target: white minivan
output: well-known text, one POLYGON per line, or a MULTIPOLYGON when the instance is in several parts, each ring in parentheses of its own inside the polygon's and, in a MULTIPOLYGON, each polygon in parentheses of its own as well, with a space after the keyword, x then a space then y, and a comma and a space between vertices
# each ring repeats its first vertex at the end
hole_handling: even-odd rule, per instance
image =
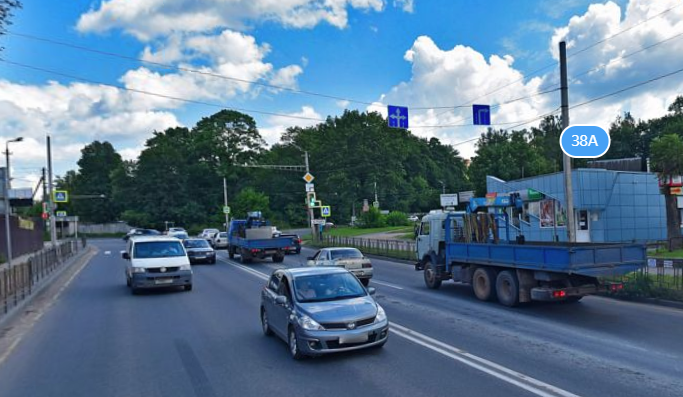
POLYGON ((136 294, 140 289, 164 287, 181 286, 188 291, 192 290, 192 272, 189 259, 181 241, 177 238, 166 236, 134 236, 129 239, 126 250, 122 254, 123 258, 127 260, 125 272, 127 284, 131 289, 132 293, 136 294))

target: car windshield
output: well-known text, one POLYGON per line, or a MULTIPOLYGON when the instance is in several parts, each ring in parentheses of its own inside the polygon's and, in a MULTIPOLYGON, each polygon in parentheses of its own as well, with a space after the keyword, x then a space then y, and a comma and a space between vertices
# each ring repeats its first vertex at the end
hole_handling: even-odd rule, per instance
POLYGON ((152 241, 150 242, 140 242, 135 244, 134 253, 134 258, 151 258, 174 257, 184 256, 185 253, 180 242, 172 241, 152 241))
POLYGON ((304 276, 294 278, 294 290, 297 302, 316 302, 329 301, 353 298, 365 296, 366 292, 364 288, 352 274, 348 273, 335 273, 331 274, 304 276))
POLYGON ((227 238, 227 232, 221 232, 219 235, 219 237, 223 238, 227 238))
POLYGON ((351 258, 355 259, 357 258, 359 259, 363 257, 362 253, 358 249, 349 248, 347 249, 339 249, 331 250, 331 259, 346 259, 351 258))
POLYGON ((185 240, 183 243, 186 248, 209 248, 209 244, 206 240, 202 240, 199 239, 195 240, 185 240))

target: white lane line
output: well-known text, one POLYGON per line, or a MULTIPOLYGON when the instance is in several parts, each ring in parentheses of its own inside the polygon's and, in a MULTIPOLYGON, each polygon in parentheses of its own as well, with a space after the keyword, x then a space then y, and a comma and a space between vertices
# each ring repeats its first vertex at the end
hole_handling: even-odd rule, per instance
POLYGON ((372 283, 375 283, 392 288, 400 290, 403 290, 404 288, 393 284, 377 280, 373 278, 371 280, 372 283))
MULTIPOLYGON (((580 397, 572 393, 505 367, 452 346, 413 330, 390 321, 391 330, 394 334, 473 368, 542 397, 580 397)), ((228 262, 245 271, 264 280, 268 280, 268 276, 263 273, 239 264, 228 262)))
POLYGON ((111 251, 104 251, 104 255, 110 255, 111 253, 111 251))
POLYGON ((391 331, 395 334, 438 353, 509 383, 542 397, 580 397, 575 394, 510 369, 457 348, 395 323, 390 322, 391 331))

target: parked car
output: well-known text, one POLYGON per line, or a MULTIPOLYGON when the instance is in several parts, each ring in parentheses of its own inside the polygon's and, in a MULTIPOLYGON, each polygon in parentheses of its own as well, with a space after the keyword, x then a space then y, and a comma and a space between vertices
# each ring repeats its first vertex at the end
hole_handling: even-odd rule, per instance
POLYGON ((419 217, 416 215, 412 215, 408 217, 408 221, 413 222, 417 222, 419 221, 419 217))
POLYGON ((373 269, 370 259, 365 257, 358 249, 345 247, 332 247, 330 248, 324 248, 320 250, 313 256, 307 258, 307 265, 319 267, 331 266, 342 267, 348 270, 358 278, 366 287, 373 275, 373 269))
POLYGON ((263 333, 268 336, 275 334, 287 342, 291 356, 296 360, 308 355, 318 355, 374 347, 381 348, 388 341, 389 325, 385 312, 372 296, 375 291, 372 287, 365 289, 351 273, 345 269, 325 267, 323 268, 306 268, 278 269, 273 272, 266 286, 262 291, 260 313, 263 333))
POLYGON ((229 244, 228 240, 228 236, 227 232, 220 232, 216 234, 215 233, 213 240, 212 246, 216 249, 227 249, 229 244))
POLYGON ((157 235, 153 236, 132 236, 128 241, 126 250, 122 254, 123 259, 127 260, 125 270, 126 282, 134 295, 142 289, 177 286, 181 286, 188 291, 192 290, 192 271, 188 256, 183 246, 179 240, 173 237, 157 235))
POLYGON ((124 241, 128 241, 132 236, 146 236, 161 235, 161 233, 156 230, 152 229, 144 229, 134 228, 136 229, 131 229, 123 238, 124 241))
POLYGON ((214 250, 205 239, 197 238, 191 238, 183 240, 183 244, 187 252, 189 260, 191 264, 196 263, 202 262, 206 263, 215 264, 216 262, 216 254, 214 250))
POLYGON ((289 247, 288 248, 285 253, 291 253, 300 254, 301 250, 301 243, 302 241, 299 235, 293 234, 281 234, 280 238, 281 237, 291 237, 293 242, 294 242, 294 245, 289 247))
POLYGON ((214 235, 220 232, 218 229, 213 228, 209 228, 203 230, 199 237, 203 238, 210 242, 212 242, 214 235))

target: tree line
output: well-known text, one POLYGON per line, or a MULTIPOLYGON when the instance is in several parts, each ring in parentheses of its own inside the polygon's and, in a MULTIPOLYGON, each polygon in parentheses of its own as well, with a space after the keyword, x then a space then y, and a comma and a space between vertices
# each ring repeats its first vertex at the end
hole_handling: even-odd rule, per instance
MULTIPOLYGON (((178 127, 155 131, 136 160, 124 161, 109 142, 96 141, 84 147, 77 169, 57 178, 57 186, 78 195, 106 195, 103 199, 73 200, 66 209, 84 220, 97 223, 123 220, 137 226, 162 227, 165 221, 187 226, 222 226, 223 178, 227 180, 227 194, 232 216, 241 217, 251 210, 260 210, 276 222, 292 225, 306 224, 306 209, 303 172, 247 167, 257 165, 304 165, 304 152, 308 152, 317 198, 332 207, 332 222, 348 223, 353 214, 360 216, 364 199, 372 204, 376 193, 382 209, 411 213, 423 213, 439 206, 439 195, 444 185, 449 193, 473 189, 479 196, 486 193, 486 175, 493 175, 505 180, 511 180, 562 171, 562 152, 558 143, 562 129, 559 117, 549 115, 534 127, 511 131, 490 129, 481 134, 469 167, 456 149, 434 138, 428 139, 417 137, 407 130, 389 128, 384 118, 377 112, 345 111, 342 115, 310 127, 291 127, 285 131, 279 142, 268 148, 251 116, 235 111, 223 110, 201 120, 192 128, 178 127)), ((667 115, 649 120, 637 120, 629 113, 618 116, 610 126, 611 148, 603 158, 652 157, 656 170, 675 174, 683 171, 683 166, 674 164, 682 155, 654 153, 656 143, 664 139, 680 141, 683 134, 683 97, 679 97, 670 107, 667 115)), ((574 159, 574 167, 586 166, 586 159, 574 159)))

